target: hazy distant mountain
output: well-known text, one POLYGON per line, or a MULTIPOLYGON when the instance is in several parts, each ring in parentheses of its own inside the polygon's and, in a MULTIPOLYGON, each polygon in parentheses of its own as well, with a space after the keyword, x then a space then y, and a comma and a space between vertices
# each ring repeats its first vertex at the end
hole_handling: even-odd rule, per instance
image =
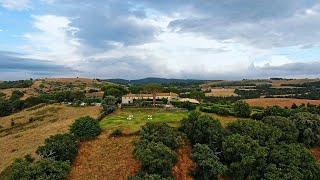
POLYGON ((188 79, 171 79, 161 78, 149 77, 151 78, 146 78, 134 80, 116 79, 107 79, 105 80, 113 83, 122 84, 135 84, 140 85, 152 83, 165 84, 199 84, 208 82, 208 80, 204 80, 188 79))

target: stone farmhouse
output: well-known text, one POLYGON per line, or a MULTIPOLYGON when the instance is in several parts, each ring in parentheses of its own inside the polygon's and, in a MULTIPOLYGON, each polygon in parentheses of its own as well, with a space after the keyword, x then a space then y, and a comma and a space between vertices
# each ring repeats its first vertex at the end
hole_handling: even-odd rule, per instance
MULTIPOLYGON (((133 103, 134 100, 139 99, 139 100, 142 99, 148 100, 148 99, 152 100, 153 98, 153 94, 129 94, 122 96, 122 104, 129 104, 133 103)), ((159 100, 163 99, 164 98, 168 100, 169 102, 173 100, 178 100, 179 97, 178 94, 170 92, 171 93, 156 93, 156 99, 159 100)))

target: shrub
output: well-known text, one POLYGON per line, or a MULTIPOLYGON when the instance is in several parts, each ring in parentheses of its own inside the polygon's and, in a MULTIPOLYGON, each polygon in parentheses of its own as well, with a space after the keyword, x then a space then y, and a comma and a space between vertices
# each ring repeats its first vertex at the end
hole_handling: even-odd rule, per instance
POLYGON ((198 179, 217 179, 226 171, 226 167, 220 162, 218 157, 215 155, 214 151, 209 148, 209 146, 200 144, 196 144, 193 148, 192 153, 192 158, 196 164, 195 173, 195 178, 198 179))
POLYGON ((48 159, 42 159, 36 162, 34 162, 31 160, 26 158, 24 159, 17 159, 12 165, 11 172, 8 179, 10 180, 25 179, 33 179, 58 180, 62 180, 67 179, 70 168, 69 164, 66 162, 56 161, 48 159))
POLYGON ((146 174, 144 175, 138 174, 133 176, 132 176, 127 179, 130 180, 173 180, 173 178, 169 177, 164 178, 157 174, 146 174))
POLYGON ((88 116, 84 117, 82 117, 78 119, 72 124, 70 128, 70 132, 74 135, 76 139, 81 140, 85 140, 93 138, 97 136, 101 133, 101 128, 98 121, 88 116))
POLYGON ((195 110, 196 109, 196 105, 188 101, 184 102, 177 101, 173 101, 170 103, 176 107, 186 109, 189 111, 195 110))
POLYGON ((57 134, 46 139, 44 145, 39 147, 36 152, 41 156, 44 158, 50 158, 54 160, 61 161, 66 161, 73 162, 78 152, 78 147, 74 137, 72 135, 68 134, 57 134))
POLYGON ((270 116, 263 118, 262 122, 263 121, 266 124, 279 128, 282 132, 282 137, 281 135, 280 141, 284 141, 288 143, 293 143, 297 142, 297 140, 299 133, 298 129, 296 127, 295 123, 287 118, 279 116, 270 116))
POLYGON ((176 153, 168 147, 161 143, 151 142, 144 140, 145 141, 141 141, 135 145, 134 154, 134 155, 137 159, 141 161, 141 168, 142 174, 158 174, 162 177, 170 177, 172 174, 172 166, 177 162, 178 158, 176 153))
POLYGON ((146 140, 152 142, 156 142, 156 143, 160 142, 169 147, 173 149, 177 148, 181 145, 182 139, 178 132, 173 128, 169 126, 165 123, 148 123, 142 127, 140 134, 142 140, 146 140))
POLYGON ((262 120, 264 117, 264 113, 258 112, 254 112, 256 113, 251 114, 251 119, 258 120, 262 120))
POLYGON ((309 147, 316 146, 314 145, 319 145, 320 141, 320 117, 319 115, 315 115, 310 113, 305 112, 303 113, 298 113, 296 114, 290 118, 296 125, 299 131, 298 141, 304 144, 309 147))
POLYGON ((250 117, 252 111, 250 105, 244 101, 237 101, 234 105, 234 111, 236 116, 246 118, 250 117))
POLYGON ((110 135, 110 137, 118 137, 122 135, 122 131, 119 129, 117 129, 113 131, 110 135))
POLYGON ((264 112, 264 116, 266 117, 267 116, 278 116, 289 117, 291 115, 291 111, 290 109, 286 109, 282 108, 279 106, 270 106, 272 107, 267 107, 264 112))
POLYGON ((197 112, 193 112, 189 114, 188 118, 182 120, 180 129, 185 133, 192 144, 200 143, 201 144, 208 144, 212 148, 220 149, 223 138, 225 135, 225 131, 221 124, 218 120, 214 119, 210 116, 206 115, 201 115, 201 114, 197 112))
POLYGON ((279 129, 270 125, 264 123, 260 121, 256 121, 249 119, 247 120, 238 120, 229 124, 227 128, 232 134, 235 134, 246 135, 250 137, 255 140, 258 140, 259 144, 264 146, 272 144, 277 143, 279 142, 282 135, 282 131, 279 129))
POLYGON ((228 173, 231 177, 231 179, 260 179, 265 166, 268 153, 267 148, 260 146, 257 140, 254 140, 248 136, 242 136, 238 134, 234 134, 227 137, 226 138, 222 145, 224 159, 228 165, 228 173))

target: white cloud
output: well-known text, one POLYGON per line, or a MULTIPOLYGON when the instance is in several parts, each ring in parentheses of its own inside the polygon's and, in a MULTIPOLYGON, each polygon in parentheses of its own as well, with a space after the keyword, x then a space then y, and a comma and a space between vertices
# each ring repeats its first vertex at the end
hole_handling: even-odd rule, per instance
POLYGON ((30 0, 1 0, 0 3, 2 7, 13 10, 22 10, 26 9, 30 7, 30 0))
POLYGON ((80 30, 70 25, 71 21, 67 17, 50 15, 45 15, 43 16, 33 16, 34 20, 34 26, 37 30, 37 32, 28 33, 24 34, 24 37, 28 42, 23 48, 28 55, 27 57, 32 58, 50 60, 55 62, 59 64, 70 65, 82 59, 81 54, 79 51, 80 47, 81 47, 80 40, 76 38, 76 33, 80 30))

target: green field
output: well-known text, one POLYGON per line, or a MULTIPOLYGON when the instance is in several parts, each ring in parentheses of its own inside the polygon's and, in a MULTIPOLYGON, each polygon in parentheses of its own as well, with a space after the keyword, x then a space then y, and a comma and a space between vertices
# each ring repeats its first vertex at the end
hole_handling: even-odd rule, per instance
POLYGON ((100 123, 101 127, 108 130, 116 129, 118 128, 126 132, 134 132, 139 130, 141 126, 148 122, 163 122, 167 123, 172 126, 178 126, 180 120, 188 115, 188 112, 175 111, 171 111, 163 109, 145 108, 128 108, 124 109, 121 109, 105 117, 100 123), (152 115, 152 119, 148 119, 148 115, 152 115), (132 115, 132 119, 128 119, 130 115, 131 117, 132 115))

